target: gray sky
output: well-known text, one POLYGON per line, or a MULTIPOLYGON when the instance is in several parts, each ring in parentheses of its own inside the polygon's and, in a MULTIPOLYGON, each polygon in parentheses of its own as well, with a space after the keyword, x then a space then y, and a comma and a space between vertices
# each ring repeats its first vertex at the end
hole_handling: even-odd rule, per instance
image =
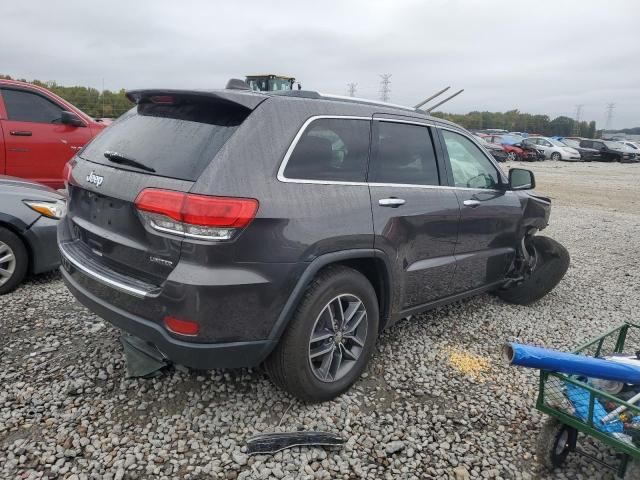
POLYGON ((357 96, 379 98, 379 73, 392 73, 391 102, 411 105, 447 85, 466 91, 446 106, 447 111, 462 113, 473 110, 501 111, 516 108, 524 112, 574 116, 576 104, 584 104, 582 117, 604 127, 606 103, 615 103, 613 128, 640 126, 640 0, 613 1, 435 0, 355 1, 243 1, 233 2, 158 0, 150 1, 120 0, 100 1, 56 1, 4 2, 0 16, 0 73, 31 79, 52 80, 65 85, 79 84, 105 88, 171 87, 220 88, 228 78, 253 73, 283 73, 301 79, 304 88, 345 95, 348 82, 357 82, 357 96))

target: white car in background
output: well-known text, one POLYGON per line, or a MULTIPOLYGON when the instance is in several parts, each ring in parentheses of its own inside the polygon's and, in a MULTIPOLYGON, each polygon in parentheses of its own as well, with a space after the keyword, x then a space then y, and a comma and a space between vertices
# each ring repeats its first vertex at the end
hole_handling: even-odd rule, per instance
POLYGON ((522 142, 533 146, 545 155, 545 158, 554 160, 577 161, 581 161, 581 156, 579 151, 566 145, 558 140, 546 137, 537 136, 535 137, 528 137, 522 142))
POLYGON ((624 140, 619 140, 618 143, 620 143, 627 147, 629 150, 636 154, 637 157, 640 156, 640 143, 624 140))

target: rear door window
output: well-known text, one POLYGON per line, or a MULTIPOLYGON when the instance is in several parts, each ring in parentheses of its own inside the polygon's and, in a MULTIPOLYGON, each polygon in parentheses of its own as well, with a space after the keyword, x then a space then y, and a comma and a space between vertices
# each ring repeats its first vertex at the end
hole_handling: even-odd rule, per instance
POLYGON ((62 108, 51 101, 38 94, 21 90, 3 88, 1 91, 7 113, 8 119, 12 121, 16 121, 40 123, 60 123, 62 108))
POLYGON ((433 142, 430 131, 428 127, 409 124, 380 121, 376 130, 378 132, 368 180, 373 183, 382 183, 416 185, 439 185, 440 181, 433 142))
POLYGON ((234 104, 207 99, 186 97, 173 100, 160 99, 163 103, 141 103, 118 119, 93 140, 79 155, 86 160, 122 169, 127 169, 144 173, 146 172, 131 165, 110 162, 105 156, 105 152, 114 152, 154 170, 154 175, 195 181, 250 113, 250 109, 234 104))
POLYGON ((365 182, 369 151, 370 121, 363 119, 329 118, 319 118, 310 123, 298 140, 287 161, 283 174, 288 179, 316 180, 320 181, 365 182))

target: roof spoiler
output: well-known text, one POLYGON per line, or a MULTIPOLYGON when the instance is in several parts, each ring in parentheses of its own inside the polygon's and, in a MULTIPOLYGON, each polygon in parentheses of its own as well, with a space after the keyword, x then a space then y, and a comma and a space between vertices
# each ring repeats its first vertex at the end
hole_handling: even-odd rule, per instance
POLYGON ((143 90, 132 90, 126 92, 126 97, 133 102, 137 104, 150 102, 172 104, 174 100, 185 99, 199 99, 213 101, 218 101, 238 105, 251 110, 255 109, 258 105, 269 97, 248 91, 238 90, 219 90, 215 91, 167 89, 145 89, 143 90))

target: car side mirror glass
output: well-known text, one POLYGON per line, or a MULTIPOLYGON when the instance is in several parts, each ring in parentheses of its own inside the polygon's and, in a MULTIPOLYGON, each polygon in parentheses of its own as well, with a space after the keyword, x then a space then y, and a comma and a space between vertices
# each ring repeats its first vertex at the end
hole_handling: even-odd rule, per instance
POLYGON ((529 170, 525 169, 517 168, 513 168, 509 170, 509 190, 526 190, 535 188, 535 177, 533 172, 529 170))
POLYGON ((62 111, 61 116, 61 124, 69 125, 77 127, 84 126, 83 121, 75 114, 71 112, 67 111, 62 111))

